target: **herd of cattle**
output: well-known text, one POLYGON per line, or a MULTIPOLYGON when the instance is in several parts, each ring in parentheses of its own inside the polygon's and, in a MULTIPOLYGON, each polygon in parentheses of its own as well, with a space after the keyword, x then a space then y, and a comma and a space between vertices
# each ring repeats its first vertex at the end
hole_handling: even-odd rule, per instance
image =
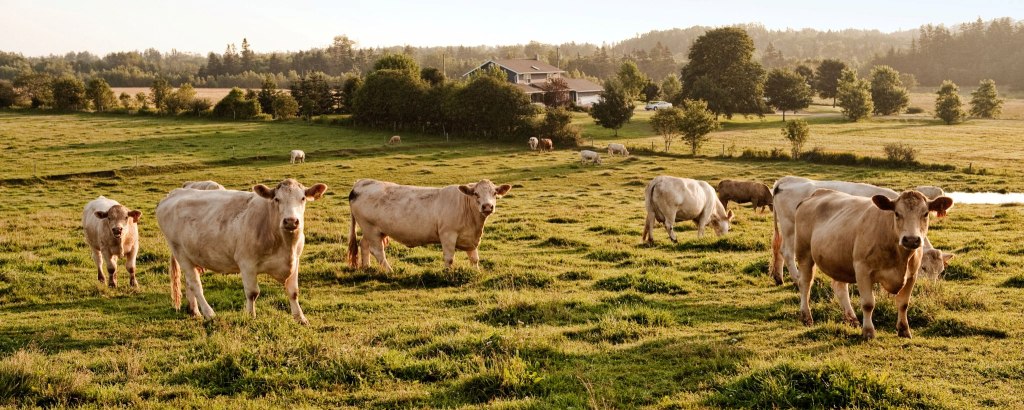
MULTIPOLYGON (((777 284, 782 284, 784 266, 799 288, 801 320, 808 325, 813 323, 808 304, 815 266, 832 279, 832 288, 849 324, 861 326, 850 302, 848 284, 857 284, 863 315, 863 335, 871 339, 875 333, 871 318, 874 302, 872 288, 875 283, 896 296, 899 336, 911 337, 907 311, 916 277, 937 278, 953 256, 933 248, 927 236, 930 213, 943 217, 954 202, 938 187, 924 186, 901 192, 862 183, 818 180, 789 176, 777 180, 772 188, 759 182, 723 180, 714 188, 705 181, 658 175, 644 189, 646 213, 642 241, 653 245, 653 232, 661 223, 672 241, 678 241, 672 225, 681 221, 694 220, 700 238, 709 224, 719 236, 728 233, 734 214, 728 208, 729 202, 750 203, 756 209, 770 208, 774 215, 771 274, 777 284)), ((319 183, 307 188, 294 179, 286 179, 273 188, 258 184, 249 191, 228 190, 214 181, 187 182, 164 197, 156 207, 156 219, 170 250, 169 270, 172 305, 181 309, 181 275, 184 271, 189 314, 212 319, 214 312, 204 297, 200 276, 205 270, 241 274, 246 299, 245 312, 255 316, 254 303, 260 292, 256 273, 267 273, 284 285, 293 317, 302 324, 308 323, 298 302, 299 259, 304 247, 304 214, 307 203, 321 198, 328 186, 319 183)), ((384 252, 391 238, 409 247, 441 244, 445 269, 450 268, 456 251, 465 251, 471 264, 479 269, 478 249, 486 220, 495 210, 497 199, 509 192, 511 185, 497 185, 486 179, 474 183, 436 188, 403 185, 361 178, 349 192, 351 223, 348 238, 347 263, 354 268, 368 267, 370 253, 384 271, 392 270, 384 252), (363 233, 357 240, 357 225, 363 233)), ((102 196, 86 204, 82 221, 86 240, 96 265, 99 282, 116 287, 116 261, 123 257, 133 287, 137 287, 135 259, 139 252, 138 224, 141 213, 102 196)), ((530 149, 551 149, 551 139, 530 138, 530 149)), ((629 155, 622 144, 609 144, 608 153, 629 155)), ((582 151, 583 160, 601 163, 596 151, 582 151)), ((297 149, 290 153, 291 162, 304 162, 305 153, 297 149)), ((397 135, 388 144, 401 143, 397 135)))

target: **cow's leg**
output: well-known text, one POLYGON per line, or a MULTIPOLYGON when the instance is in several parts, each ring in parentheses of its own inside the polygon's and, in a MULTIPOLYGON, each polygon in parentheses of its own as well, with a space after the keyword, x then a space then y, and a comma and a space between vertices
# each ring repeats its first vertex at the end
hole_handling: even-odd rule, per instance
MULTIPOLYGON (((792 279, 795 282, 799 280, 800 272, 796 259, 795 228, 790 221, 790 223, 780 224, 780 229, 782 229, 783 236, 782 237, 781 252, 792 279)), ((779 276, 781 276, 781 265, 779 268, 779 276)))
POLYGON ((664 221, 663 223, 666 230, 670 239, 673 243, 677 243, 677 238, 674 232, 673 226, 675 221, 676 213, 675 209, 674 211, 669 212, 664 215, 664 221))
POLYGON ((139 284, 137 280, 136 273, 136 261, 138 253, 138 244, 136 244, 126 259, 126 268, 130 276, 130 284, 132 288, 139 288, 139 284))
POLYGON ((110 287, 117 287, 116 274, 116 265, 117 257, 107 251, 103 251, 103 259, 105 262, 108 275, 107 278, 107 285, 110 287))
POLYGON ((240 268, 244 292, 246 299, 245 312, 252 317, 255 318, 255 302, 260 293, 260 289, 256 270, 254 266, 245 266, 240 268))
POLYGON ((907 313, 908 310, 913 288, 916 280, 916 275, 911 275, 907 280, 902 289, 899 291, 895 297, 898 313, 897 328, 899 336, 901 337, 912 338, 912 333, 909 324, 907 313))
POLYGON ((872 315, 875 304, 870 273, 868 270, 861 267, 855 266, 855 272, 862 308, 862 334, 867 339, 873 339, 875 336, 875 330, 872 319, 872 315))
POLYGON ((360 242, 360 264, 359 268, 368 268, 370 261, 369 257, 370 253, 370 245, 368 241, 364 231, 364 235, 360 242))
POLYGON ((844 314, 844 318, 847 323, 854 327, 859 327, 860 323, 852 306, 849 294, 848 283, 833 280, 831 286, 835 297, 840 306, 843 310, 844 314))
POLYGON ((185 258, 178 260, 181 269, 186 279, 186 287, 190 296, 188 296, 190 313, 194 315, 201 313, 204 318, 211 319, 215 317, 215 313, 208 303, 205 298, 199 273, 195 265, 190 261, 185 258))
POLYGON ((93 259, 96 266, 97 272, 97 278, 101 285, 105 283, 105 279, 103 271, 103 257, 100 250, 95 249, 91 249, 91 255, 93 259))
POLYGON ((365 248, 368 248, 370 253, 376 258, 379 264, 385 271, 389 273, 393 272, 392 268, 388 262, 384 253, 382 236, 380 232, 372 231, 373 230, 368 231, 364 229, 363 238, 365 248))
POLYGON ((450 232, 446 233, 441 233, 440 238, 442 247, 445 269, 448 269, 452 266, 456 249, 458 234, 454 232, 450 232))
POLYGON ((480 268, 479 259, 478 248, 474 248, 466 251, 470 264, 474 267, 478 269, 480 268))
POLYGON ((811 287, 813 284, 813 270, 814 262, 810 255, 801 255, 801 260, 799 261, 800 267, 804 273, 796 282, 798 286, 800 298, 800 310, 803 323, 807 326, 813 325, 813 318, 809 307, 811 287))
MULTIPOLYGON (((308 325, 309 323, 300 306, 298 300, 299 295, 298 280, 298 268, 296 266, 293 272, 285 279, 284 284, 286 293, 289 299, 290 308, 293 316, 301 325, 308 325)), ((390 266, 385 265, 388 269, 390 273, 390 266)), ((385 259, 385 264, 387 263, 385 259)))

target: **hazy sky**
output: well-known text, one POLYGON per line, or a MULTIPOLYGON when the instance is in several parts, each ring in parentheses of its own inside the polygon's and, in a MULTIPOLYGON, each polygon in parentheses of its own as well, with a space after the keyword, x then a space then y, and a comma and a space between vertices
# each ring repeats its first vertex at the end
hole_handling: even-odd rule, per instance
POLYGON ((920 1, 888 0, 775 0, 712 1, 678 0, 645 1, 615 0, 514 2, 498 0, 425 0, 421 1, 375 0, 371 1, 265 0, 238 1, 196 0, 153 1, 139 0, 0 0, 0 50, 20 52, 30 56, 86 50, 101 55, 114 51, 142 50, 151 47, 163 51, 222 52, 228 42, 239 44, 245 36, 257 52, 309 49, 328 45, 335 35, 346 34, 361 47, 400 45, 489 45, 525 43, 534 40, 547 43, 579 42, 612 43, 653 30, 700 25, 714 26, 756 22, 772 29, 801 28, 831 29, 864 28, 892 31, 914 29, 926 23, 951 25, 980 18, 987 20, 998 17, 1024 18, 1024 0, 920 1))

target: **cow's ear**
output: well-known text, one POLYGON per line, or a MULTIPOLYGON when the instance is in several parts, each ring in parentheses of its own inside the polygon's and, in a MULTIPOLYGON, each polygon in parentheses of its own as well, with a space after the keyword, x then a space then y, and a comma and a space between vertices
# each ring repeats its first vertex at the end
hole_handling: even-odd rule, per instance
POLYGON ((496 192, 498 196, 505 195, 512 188, 511 185, 505 184, 504 184, 497 187, 496 192))
POLYGON ((463 193, 467 195, 474 196, 476 195, 474 190, 475 186, 470 184, 466 184, 468 185, 461 185, 459 186, 459 190, 463 193))
POLYGON ((253 187, 253 192, 262 197, 268 199, 273 199, 275 196, 275 189, 271 189, 266 186, 262 184, 258 184, 253 187))
POLYGON ((132 218, 134 223, 138 223, 142 215, 141 211, 135 210, 131 210, 128 214, 128 216, 132 218))
POLYGON ((96 217, 100 219, 106 219, 108 215, 108 213, 104 211, 96 211, 95 214, 96 217))
POLYGON ((734 217, 735 216, 733 211, 731 210, 730 209, 727 213, 727 219, 730 221, 732 221, 734 217))
POLYGON ((938 217, 942 217, 946 216, 947 212, 946 211, 953 206, 953 200, 950 198, 945 196, 941 196, 930 202, 929 201, 928 207, 929 211, 935 211, 938 217))
POLYGON ((948 267, 949 265, 949 261, 955 257, 955 254, 942 252, 941 257, 944 267, 948 267))
POLYGON ((305 192, 305 196, 314 200, 320 199, 323 195, 327 188, 326 184, 318 183, 309 188, 305 192))
POLYGON ((882 210, 889 211, 895 211, 895 203, 891 199, 886 196, 882 195, 876 195, 872 197, 872 201, 876 207, 882 210))

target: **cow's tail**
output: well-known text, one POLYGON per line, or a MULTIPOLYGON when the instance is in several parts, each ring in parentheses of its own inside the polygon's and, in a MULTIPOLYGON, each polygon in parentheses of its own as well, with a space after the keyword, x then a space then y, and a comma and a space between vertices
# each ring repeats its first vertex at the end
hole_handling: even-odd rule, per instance
POLYGON ((644 228, 642 234, 642 242, 653 242, 653 229, 656 223, 654 206, 653 203, 653 194, 656 183, 651 183, 645 190, 645 206, 647 213, 644 228))
POLYGON ((773 225, 774 231, 772 239, 772 259, 769 268, 769 272, 773 277, 777 285, 782 285, 782 274, 783 264, 781 252, 782 239, 779 228, 778 213, 773 204, 775 195, 776 195, 781 191, 780 187, 776 186, 773 193, 772 203, 768 206, 773 215, 773 225))
POLYGON ((172 306, 175 310, 180 310, 181 304, 181 274, 180 265, 172 255, 169 267, 170 291, 172 306))
POLYGON ((353 213, 351 216, 351 224, 349 233, 347 257, 348 265, 353 268, 359 268, 359 245, 356 236, 356 221, 353 213))

